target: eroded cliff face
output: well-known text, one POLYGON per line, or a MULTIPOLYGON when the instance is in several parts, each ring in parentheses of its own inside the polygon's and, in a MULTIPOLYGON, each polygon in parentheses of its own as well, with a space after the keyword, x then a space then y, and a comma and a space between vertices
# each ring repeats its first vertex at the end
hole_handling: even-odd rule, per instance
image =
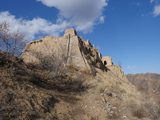
POLYGON ((94 66, 95 67, 105 70, 105 68, 101 60, 101 55, 102 54, 98 53, 98 50, 92 46, 89 40, 85 41, 84 41, 79 37, 74 29, 67 29, 65 32, 64 36, 56 38, 57 37, 49 36, 43 37, 38 40, 30 42, 26 45, 24 49, 21 57, 22 57, 25 63, 29 63, 29 62, 33 63, 37 63, 41 62, 41 58, 43 57, 47 58, 49 56, 53 56, 55 60, 62 61, 63 61, 64 64, 74 64, 77 68, 82 69, 87 69, 85 68, 92 70, 94 66))
POLYGON ((129 83, 129 82, 126 77, 121 67, 117 65, 114 65, 106 67, 116 76, 125 81, 128 83, 129 83))

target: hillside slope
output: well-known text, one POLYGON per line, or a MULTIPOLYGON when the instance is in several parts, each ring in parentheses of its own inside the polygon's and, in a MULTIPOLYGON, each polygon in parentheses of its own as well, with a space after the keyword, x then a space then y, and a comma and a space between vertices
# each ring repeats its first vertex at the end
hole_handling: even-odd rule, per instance
POLYGON ((1 38, 5 45, 1 44, 6 52, 0 47, 0 120, 102 120, 115 119, 120 120, 125 118, 127 120, 158 120, 160 117, 160 101, 159 103, 150 97, 147 98, 142 92, 138 91, 135 86, 130 83, 125 76, 121 67, 112 64, 110 56, 102 61, 101 54, 98 53, 98 49, 93 47, 89 41, 83 41, 76 33, 74 29, 66 30, 64 37, 54 38, 53 36, 49 36, 36 41, 33 41, 27 44, 23 52, 21 50, 25 44, 22 41, 17 47, 17 39, 14 37, 7 37, 11 34, 5 35, 7 34, 5 30, 10 31, 5 27, 1 38), (23 55, 19 58, 21 51, 23 55), (15 42, 11 42, 14 38, 15 42), (60 43, 61 39, 63 44, 60 43), (108 64, 109 60, 111 64, 108 64), (30 49, 26 48, 30 47, 30 49), (11 51, 7 50, 11 49, 11 51))
POLYGON ((148 73, 144 74, 130 74, 126 75, 127 79, 134 85, 138 87, 138 89, 140 89, 148 93, 150 92, 151 93, 155 95, 159 98, 160 98, 160 74, 152 73, 148 73))
POLYGON ((5 66, 12 57, 8 57, 10 58, 1 60, 0 69, 1 70, 0 75, 1 94, 0 95, 0 119, 4 120, 8 119, 19 120, 73 120, 102 120, 115 119, 119 120, 124 119, 121 117, 127 117, 126 119, 134 120, 143 119, 145 120, 153 118, 144 112, 148 112, 140 106, 143 105, 142 96, 141 92, 137 91, 133 85, 128 81, 124 75, 123 71, 120 66, 113 66, 108 68, 107 72, 102 71, 101 69, 95 68, 96 74, 94 77, 90 72, 84 71, 79 71, 73 67, 68 67, 68 74, 62 76, 51 78, 41 76, 48 70, 43 69, 43 71, 40 67, 30 64, 26 64, 22 61, 16 62, 10 70, 10 73, 4 74, 7 72, 5 66))

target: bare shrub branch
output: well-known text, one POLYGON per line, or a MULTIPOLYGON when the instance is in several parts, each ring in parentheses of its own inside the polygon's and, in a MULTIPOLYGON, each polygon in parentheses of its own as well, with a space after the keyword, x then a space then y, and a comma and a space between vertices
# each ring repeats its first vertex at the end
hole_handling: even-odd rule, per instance
POLYGON ((118 66, 122 67, 122 64, 120 60, 118 63, 118 66))
MULTIPOLYGON (((26 42, 24 39, 24 35, 20 33, 17 31, 16 33, 12 34, 10 33, 9 24, 5 21, 1 23, 0 24, 0 92, 1 90, 0 97, 0 117, 2 116, 3 118, 4 114, 4 111, 7 110, 16 109, 13 101, 15 100, 18 93, 15 88, 12 87, 15 86, 16 88, 15 81, 15 75, 17 71, 22 71, 22 66, 20 67, 19 65, 21 61, 19 58, 21 54, 26 42)), ((7 114, 6 112, 5 114, 7 114)), ((18 110, 17 111, 18 113, 18 110)))
POLYGON ((24 47, 26 43, 26 41, 24 39, 24 35, 18 32, 20 31, 15 32, 17 33, 11 34, 10 32, 11 30, 9 28, 9 24, 5 21, 1 23, 0 24, 0 51, 4 51, 4 52, 12 54, 17 57, 19 57, 21 54, 24 47))

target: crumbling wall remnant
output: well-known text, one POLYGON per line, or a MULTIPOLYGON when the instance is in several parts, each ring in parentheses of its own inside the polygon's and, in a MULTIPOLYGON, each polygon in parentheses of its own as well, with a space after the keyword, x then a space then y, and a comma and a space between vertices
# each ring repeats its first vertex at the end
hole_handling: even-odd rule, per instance
POLYGON ((87 68, 92 69, 93 66, 102 69, 103 71, 105 67, 104 66, 101 59, 101 54, 99 53, 98 52, 97 48, 94 48, 91 44, 89 40, 86 41, 82 40, 78 35, 77 37, 77 32, 72 28, 70 29, 66 29, 65 32, 64 36, 60 37, 56 37, 50 36, 43 37, 38 40, 27 43, 25 47, 21 56, 26 63, 32 62, 33 63, 41 62, 40 59, 42 57, 47 57, 47 56, 52 54, 58 60, 60 60, 61 56, 58 55, 63 52, 63 56, 68 56, 66 65, 67 64, 72 61, 76 66, 77 68, 84 69, 87 67, 87 68))
POLYGON ((103 63, 106 67, 111 66, 113 65, 112 60, 112 58, 108 56, 106 56, 102 58, 102 61, 103 63))

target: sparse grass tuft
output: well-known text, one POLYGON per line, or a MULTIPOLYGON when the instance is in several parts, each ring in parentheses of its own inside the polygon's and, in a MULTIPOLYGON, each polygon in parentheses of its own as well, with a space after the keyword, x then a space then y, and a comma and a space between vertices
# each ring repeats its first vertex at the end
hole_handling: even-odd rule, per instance
POLYGON ((132 115, 138 118, 142 118, 146 116, 145 109, 144 103, 143 105, 141 102, 142 101, 138 101, 135 99, 129 99, 127 103, 127 108, 129 108, 130 112, 131 110, 132 115))
POLYGON ((93 50, 97 52, 98 52, 99 48, 98 47, 94 47, 93 50))
POLYGON ((89 68, 84 68, 86 69, 80 70, 80 73, 85 76, 89 76, 87 77, 92 76, 92 74, 91 70, 87 69, 89 68))

